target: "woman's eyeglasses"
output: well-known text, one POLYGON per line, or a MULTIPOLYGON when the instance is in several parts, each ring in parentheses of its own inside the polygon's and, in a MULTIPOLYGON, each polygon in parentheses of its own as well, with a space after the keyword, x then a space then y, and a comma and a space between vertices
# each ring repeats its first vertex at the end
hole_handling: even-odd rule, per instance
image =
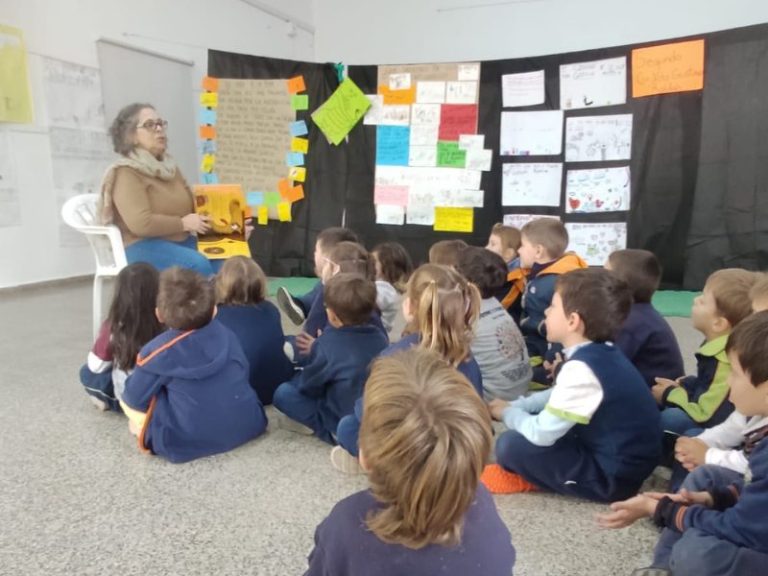
POLYGON ((154 131, 159 128, 165 130, 168 125, 168 121, 161 119, 154 120, 150 119, 145 121, 144 123, 138 125, 137 128, 142 128, 149 131, 154 131))

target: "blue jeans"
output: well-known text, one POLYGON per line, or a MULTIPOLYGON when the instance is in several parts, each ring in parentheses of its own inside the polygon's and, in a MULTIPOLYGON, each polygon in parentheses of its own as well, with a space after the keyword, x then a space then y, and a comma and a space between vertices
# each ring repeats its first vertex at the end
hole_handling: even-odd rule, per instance
POLYGON ((175 242, 159 238, 144 238, 125 248, 128 265, 137 262, 145 262, 150 264, 160 271, 164 270, 173 266, 178 266, 193 270, 207 277, 214 275, 214 268, 209 260, 197 251, 197 242, 195 237, 190 235, 184 242, 175 242))
POLYGON ((320 404, 323 398, 313 398, 302 394, 294 384, 290 381, 282 384, 276 389, 273 398, 273 406, 290 418, 312 429, 316 436, 322 440, 331 444, 335 444, 332 434, 335 430, 327 430, 320 413, 320 404))
POLYGON ((661 412, 661 422, 662 430, 666 432, 671 432, 678 435, 682 435, 687 431, 694 428, 701 428, 701 425, 695 421, 682 409, 675 407, 666 407, 661 412))
POLYGON ((352 455, 357 457, 359 454, 358 442, 360 426, 360 421, 355 414, 344 416, 340 421, 337 427, 336 435, 338 444, 340 445, 352 455))

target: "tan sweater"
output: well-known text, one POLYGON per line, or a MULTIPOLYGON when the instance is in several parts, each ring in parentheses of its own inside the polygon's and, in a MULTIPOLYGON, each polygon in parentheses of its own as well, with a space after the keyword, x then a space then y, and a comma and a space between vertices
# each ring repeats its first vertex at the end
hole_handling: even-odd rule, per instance
POLYGON ((186 240, 188 233, 184 231, 181 218, 194 211, 192 192, 178 169, 173 180, 166 181, 144 175, 129 167, 117 168, 113 193, 113 201, 115 209, 115 223, 122 233, 123 243, 127 246, 143 238, 151 237, 160 238, 178 242, 186 240))

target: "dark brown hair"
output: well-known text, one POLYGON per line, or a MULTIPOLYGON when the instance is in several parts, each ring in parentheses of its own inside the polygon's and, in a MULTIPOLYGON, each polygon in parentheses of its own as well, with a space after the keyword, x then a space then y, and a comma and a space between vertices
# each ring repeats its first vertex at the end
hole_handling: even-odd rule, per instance
POLYGON ((429 254, 429 264, 435 264, 455 267, 457 265, 459 253, 469 246, 465 241, 458 239, 453 240, 445 240, 436 242, 430 247, 429 254))
POLYGON ((508 273, 506 264, 501 256, 485 248, 473 247, 467 247, 459 256, 457 271, 478 288, 483 299, 490 298, 504 285, 508 273))
POLYGON ((727 320, 732 328, 748 316, 752 314, 751 301, 749 297, 750 292, 759 277, 757 273, 738 268, 730 268, 716 271, 707 278, 705 289, 712 293, 719 314, 727 320))
POLYGON ((658 288, 662 274, 661 264, 656 256, 651 251, 636 249, 625 249, 612 252, 609 256, 608 262, 612 271, 620 278, 628 284, 633 293, 634 301, 640 303, 650 303, 653 295, 658 288))
POLYGON ((521 231, 515 227, 507 226, 502 223, 495 223, 491 230, 491 235, 495 235, 499 237, 503 248, 506 249, 513 249, 518 252, 521 244, 521 231))
POLYGON ((206 325, 211 321, 215 304, 214 289, 210 282, 200 274, 191 270, 176 266, 165 270, 160 275, 160 284, 157 303, 158 311, 164 322, 170 328, 181 330, 191 330, 200 328, 206 325))
POLYGON ((328 280, 323 287, 324 302, 327 308, 335 313, 344 326, 354 326, 368 323, 376 306, 376 298, 377 294, 375 285, 372 281, 354 273, 339 273, 328 280))
POLYGON ((218 304, 233 305, 254 305, 263 301, 266 297, 267 281, 265 274, 258 264, 251 258, 243 256, 235 256, 226 259, 216 276, 216 300, 218 304))
POLYGON ((375 246, 371 252, 379 263, 382 275, 382 279, 388 282, 401 293, 404 292, 406 284, 413 270, 413 264, 410 255, 400 243, 394 242, 385 242, 375 246))
POLYGON ((553 218, 539 218, 526 223, 521 230, 521 236, 525 237, 531 245, 542 245, 550 258, 555 259, 560 258, 565 252, 569 242, 569 238, 567 230, 562 222, 553 218))
POLYGON ((766 351, 768 340, 768 311, 756 313, 740 322, 729 336, 725 352, 735 355, 744 372, 749 375, 751 383, 756 386, 768 381, 768 355, 766 351))
POLYGON ((153 105, 145 103, 133 103, 124 107, 120 110, 110 126, 109 131, 112 141, 114 151, 121 155, 126 156, 135 148, 131 137, 137 129, 138 118, 142 109, 155 109, 153 105))
POLYGON ((611 271, 598 268, 588 268, 571 271, 559 277, 556 283, 556 291, 561 297, 566 316, 574 313, 578 314, 584 325, 584 337, 595 342, 612 341, 628 315, 632 304, 632 294, 627 284, 611 271))
POLYGON ((329 227, 321 231, 316 238, 316 243, 318 243, 322 251, 326 252, 340 242, 353 242, 357 243, 359 240, 357 234, 353 231, 347 228, 341 227, 329 227))
POLYGON ((475 498, 480 475, 489 456, 492 442, 492 429, 488 409, 465 377, 435 354, 424 350, 413 349, 388 357, 375 360, 365 386, 363 414, 360 432, 360 449, 367 468, 371 492, 381 506, 367 514, 366 523, 370 530, 383 541, 418 550, 430 544, 453 546, 460 544, 464 517, 475 498))

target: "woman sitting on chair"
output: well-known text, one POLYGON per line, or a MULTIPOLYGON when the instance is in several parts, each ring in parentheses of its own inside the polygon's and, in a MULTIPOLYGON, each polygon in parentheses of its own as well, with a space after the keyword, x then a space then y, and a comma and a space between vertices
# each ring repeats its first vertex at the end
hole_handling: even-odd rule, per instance
POLYGON ((197 241, 194 234, 203 234, 211 228, 208 218, 195 213, 192 193, 175 162, 167 152, 166 121, 161 119, 150 104, 135 103, 122 108, 110 127, 114 150, 122 156, 108 169, 102 184, 101 199, 101 216, 104 224, 115 224, 121 232, 128 263, 147 262, 159 270, 174 266, 189 268, 208 276, 214 274, 209 260, 197 251, 197 241))

